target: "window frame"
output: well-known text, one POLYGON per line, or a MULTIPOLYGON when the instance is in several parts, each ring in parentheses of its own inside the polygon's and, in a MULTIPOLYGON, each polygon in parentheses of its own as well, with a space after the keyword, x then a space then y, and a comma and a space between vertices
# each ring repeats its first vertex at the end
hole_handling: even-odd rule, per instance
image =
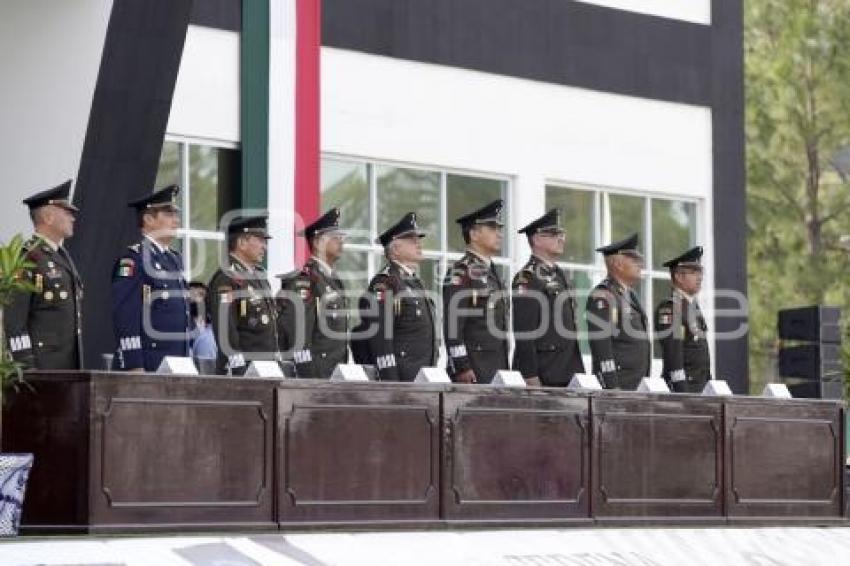
MULTIPOLYGON (((669 270, 653 269, 653 238, 652 201, 657 200, 683 202, 694 205, 694 230, 696 245, 701 241, 706 242, 704 217, 706 206, 705 199, 689 195, 636 190, 549 179, 545 179, 543 195, 545 202, 547 190, 551 187, 558 189, 590 192, 594 193, 594 218, 598 219, 594 224, 594 249, 611 242, 612 222, 610 196, 615 195, 641 198, 643 201, 645 234, 640 234, 644 249, 645 267, 641 271, 642 299, 648 322, 650 338, 655 345, 654 328, 654 288, 656 280, 670 280, 669 270)), ((589 275, 591 289, 604 279, 606 271, 602 254, 595 253, 593 264, 584 264, 572 262, 557 262, 561 267, 569 272, 581 271, 589 275)), ((654 356, 655 350, 653 345, 652 368, 655 376, 660 370, 661 359, 654 356)), ((708 302, 713 299, 713 286, 704 286, 703 294, 708 302)), ((565 227, 569 234, 569 226, 565 227)))
POLYGON ((190 225, 191 216, 190 155, 189 146, 192 145, 237 151, 241 151, 241 145, 237 143, 214 139, 167 134, 163 137, 163 143, 178 143, 179 184, 182 196, 181 225, 180 235, 183 241, 183 260, 184 266, 183 275, 186 280, 190 280, 193 263, 192 240, 210 240, 225 243, 226 239, 224 233, 219 230, 201 230, 193 229, 190 225))
MULTIPOLYGON (((384 249, 376 240, 379 235, 378 226, 378 176, 376 172, 378 167, 404 168, 437 173, 440 175, 438 219, 440 223, 440 250, 423 250, 423 259, 431 261, 437 260, 437 267, 440 277, 447 271, 451 263, 463 257, 464 252, 448 251, 448 225, 455 219, 448 219, 448 197, 447 180, 449 175, 467 176, 496 181, 503 183, 502 196, 508 213, 502 255, 493 258, 494 264, 508 268, 510 276, 516 245, 514 238, 508 237, 515 221, 512 204, 512 194, 515 181, 515 177, 509 175, 448 167, 358 156, 329 152, 321 152, 320 160, 338 160, 365 166, 369 203, 369 229, 368 244, 360 243, 346 242, 345 247, 347 251, 367 254, 367 283, 382 267, 384 249)), ((439 284, 435 290, 440 293, 439 284)), ((345 222, 343 217, 342 222, 344 228, 345 222)))

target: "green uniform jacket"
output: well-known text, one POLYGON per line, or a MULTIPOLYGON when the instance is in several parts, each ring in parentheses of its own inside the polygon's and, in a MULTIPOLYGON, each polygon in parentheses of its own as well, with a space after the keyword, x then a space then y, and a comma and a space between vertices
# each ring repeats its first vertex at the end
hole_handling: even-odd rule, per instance
POLYGON ((370 338, 364 340, 366 363, 376 365, 381 381, 414 381, 421 367, 433 367, 437 364, 438 350, 435 305, 426 292, 422 281, 414 274, 407 273, 396 262, 390 262, 371 281, 366 294, 361 300, 360 313, 370 312, 369 307, 373 307, 376 316, 364 316, 358 331, 371 334, 370 338))
POLYGON ((216 271, 209 283, 209 310, 218 351, 217 370, 225 374, 229 368, 233 374, 242 375, 250 362, 256 360, 270 360, 275 361, 279 360, 278 308, 265 272, 260 266, 250 269, 231 255, 229 267, 216 271))
POLYGON ((707 324, 696 300, 690 301, 679 291, 674 289, 670 297, 659 304, 655 314, 655 325, 656 335, 660 342, 663 355, 663 366, 662 375, 674 392, 683 392, 700 393, 710 377, 710 351, 706 338, 707 324))
POLYGON ((283 350, 291 350, 291 356, 295 363, 298 378, 329 378, 337 364, 348 362, 348 301, 342 281, 333 274, 328 274, 315 258, 311 258, 300 271, 283 277, 278 304, 280 311, 280 324, 283 337, 283 350))
POLYGON ((443 284, 443 334, 449 361, 449 372, 453 377, 469 368, 473 370, 479 383, 490 383, 498 370, 509 369, 508 356, 509 345, 507 337, 509 309, 510 303, 503 284, 492 263, 488 266, 486 262, 472 252, 468 252, 450 267, 443 284), (488 317, 494 328, 492 333, 488 325, 488 317))
POLYGON ((549 265, 533 255, 528 262, 515 276, 513 282, 513 325, 515 344, 513 363, 514 369, 521 372, 524 378, 539 377, 543 386, 566 386, 575 373, 585 373, 577 338, 575 291, 561 268, 556 265, 549 265), (535 338, 531 333, 540 334, 535 338))
POLYGON ((4 325, 10 352, 15 360, 35 369, 80 369, 82 365, 82 322, 81 317, 83 293, 82 281, 70 256, 64 248, 53 249, 50 244, 38 235, 34 235, 24 244, 24 252, 28 260, 35 265, 23 275, 35 286, 35 291, 15 293, 5 310, 4 325))
POLYGON ((605 388, 614 389, 634 390, 639 384, 642 378, 649 375, 651 364, 651 344, 647 333, 648 329, 647 317, 635 292, 622 286, 611 278, 607 278, 593 289, 588 298, 586 312, 587 318, 588 336, 593 360, 593 371, 601 380, 605 388))

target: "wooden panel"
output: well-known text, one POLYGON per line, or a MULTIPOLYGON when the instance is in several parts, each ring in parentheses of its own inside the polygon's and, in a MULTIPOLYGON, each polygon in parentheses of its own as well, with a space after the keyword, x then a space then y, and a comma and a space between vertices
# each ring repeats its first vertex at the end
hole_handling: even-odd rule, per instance
POLYGON ((726 409, 727 456, 726 461, 728 515, 733 518, 836 518, 842 515, 843 464, 842 441, 843 411, 840 403, 796 400, 784 402, 751 398, 730 402, 726 409))
POLYGON ((548 390, 522 391, 502 389, 457 387, 455 391, 444 395, 443 499, 444 517, 451 520, 589 520, 588 491, 589 470, 588 399, 573 396, 563 391, 548 390))
POLYGON ((722 404, 714 399, 691 396, 612 396, 593 398, 591 411, 594 429, 593 461, 594 467, 594 515, 600 519, 643 520, 670 517, 705 520, 722 517, 722 404))
POLYGON ((417 390, 408 384, 370 384, 338 385, 324 383, 312 387, 284 386, 278 392, 279 517, 281 522, 343 522, 417 520, 437 520, 439 516, 439 390, 417 390))
POLYGON ((88 522, 87 484, 89 475, 88 464, 88 433, 89 381, 83 373, 27 372, 28 385, 17 391, 4 392, 3 419, 3 452, 30 452, 34 454, 34 463, 29 478, 22 518, 22 528, 25 532, 37 527, 50 527, 63 531, 84 530, 88 522))
POLYGON ((91 373, 38 372, 28 376, 32 388, 9 394, 4 409, 3 450, 35 452, 36 459, 24 508, 24 529, 109 531, 272 528, 279 525, 349 523, 373 526, 494 521, 517 524, 545 522, 692 522, 753 521, 838 521, 844 509, 843 404, 834 402, 598 392, 590 395, 550 389, 518 390, 477 386, 425 387, 409 384, 336 384, 306 380, 274 380, 91 373))
POLYGON ((272 483, 273 452, 274 382, 243 379, 184 378, 147 376, 134 379, 97 379, 92 438, 92 521, 93 525, 178 524, 232 525, 273 524, 272 483))

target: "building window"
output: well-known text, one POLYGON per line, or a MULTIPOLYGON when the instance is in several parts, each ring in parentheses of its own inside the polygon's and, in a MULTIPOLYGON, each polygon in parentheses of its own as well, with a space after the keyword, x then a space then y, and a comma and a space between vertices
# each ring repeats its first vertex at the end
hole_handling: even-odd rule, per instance
MULTIPOLYGON (((546 208, 560 208, 563 214, 563 222, 567 232, 567 247, 562 265, 572 277, 580 297, 584 297, 606 275, 603 257, 594 251, 597 247, 626 237, 636 231, 640 237, 640 251, 645 255, 646 263, 641 282, 636 289, 647 313, 651 327, 655 306, 670 293, 669 271, 662 266, 664 262, 697 244, 697 202, 689 200, 640 196, 566 186, 548 185, 546 189, 546 208)), ((583 300, 579 300, 579 324, 582 331, 586 331, 583 300)), ((586 340, 581 340, 583 354, 590 354, 586 340)), ((661 358, 660 349, 656 343, 654 357, 661 358)))
MULTIPOLYGON (((341 208, 341 223, 350 234, 344 254, 337 270, 345 280, 346 289, 355 293, 363 292, 372 276, 385 265, 383 249, 376 241, 378 236, 408 212, 416 212, 418 224, 429 235, 422 241, 425 259, 420 266, 420 276, 427 288, 439 292, 443 277, 450 263, 461 257, 465 249, 459 227, 454 219, 501 197, 507 203, 508 181, 503 178, 464 174, 432 168, 391 164, 334 157, 323 157, 321 167, 321 195, 322 211, 334 206, 341 208)), ((505 282, 509 284, 510 244, 511 238, 505 237, 506 247, 495 260, 505 282)), ((507 227, 509 212, 506 205, 503 218, 507 227)))
POLYGON ((163 145, 155 185, 157 189, 174 183, 181 187, 180 200, 183 234, 174 244, 183 254, 186 280, 208 281, 220 264, 224 253, 224 237, 217 226, 222 213, 231 209, 239 192, 240 176, 239 150, 234 146, 213 145, 209 143, 167 138, 163 145))

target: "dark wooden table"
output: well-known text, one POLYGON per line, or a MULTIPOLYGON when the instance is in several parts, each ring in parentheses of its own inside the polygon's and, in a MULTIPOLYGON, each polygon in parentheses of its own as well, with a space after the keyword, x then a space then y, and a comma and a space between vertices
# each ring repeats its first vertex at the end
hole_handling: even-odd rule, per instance
POLYGON ((32 388, 9 394, 3 412, 3 449, 36 454, 24 507, 23 532, 126 532, 148 530, 250 530, 341 525, 370 528, 499 524, 511 525, 673 524, 700 524, 810 522, 827 524, 844 520, 844 404, 832 401, 568 391, 561 389, 515 389, 465 385, 429 386, 394 383, 330 383, 325 381, 175 376, 97 372, 36 372, 28 375, 32 388))

